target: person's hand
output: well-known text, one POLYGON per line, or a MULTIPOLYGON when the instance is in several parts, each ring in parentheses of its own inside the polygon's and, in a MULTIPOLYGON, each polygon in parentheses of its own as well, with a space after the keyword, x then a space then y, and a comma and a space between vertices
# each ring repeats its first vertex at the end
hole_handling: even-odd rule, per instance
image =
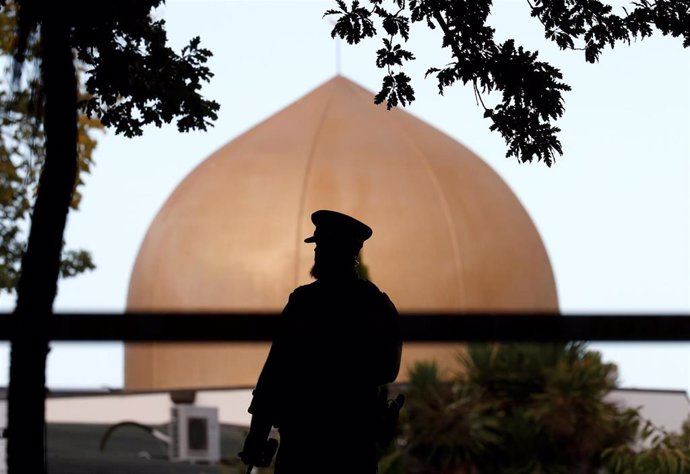
POLYGON ((238 455, 244 464, 259 467, 265 467, 269 466, 276 451, 278 444, 277 440, 272 438, 266 439, 262 439, 254 435, 250 432, 245 441, 243 449, 238 455))

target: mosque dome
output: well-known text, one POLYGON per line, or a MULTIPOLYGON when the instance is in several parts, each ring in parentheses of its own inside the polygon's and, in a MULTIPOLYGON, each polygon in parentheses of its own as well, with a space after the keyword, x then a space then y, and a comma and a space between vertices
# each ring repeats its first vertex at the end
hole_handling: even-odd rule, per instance
MULTIPOLYGON (((314 231, 309 215, 320 208, 344 212, 369 225, 375 233, 364 245, 362 259, 372 281, 390 296, 400 312, 483 311, 558 311, 554 277, 544 245, 530 217, 510 189, 494 171, 466 147, 401 109, 389 111, 373 104, 372 93, 339 75, 220 148, 189 174, 173 192, 152 223, 141 246, 130 281, 127 305, 128 311, 281 311, 294 287, 311 282, 309 271, 313 262, 313 246, 302 241, 314 231)), ((254 385, 266 356, 269 345, 260 343, 146 344, 128 344, 125 353, 125 389, 132 390, 254 385)), ((441 366, 451 364, 459 345, 405 344, 401 377, 414 361, 435 358, 441 366)))

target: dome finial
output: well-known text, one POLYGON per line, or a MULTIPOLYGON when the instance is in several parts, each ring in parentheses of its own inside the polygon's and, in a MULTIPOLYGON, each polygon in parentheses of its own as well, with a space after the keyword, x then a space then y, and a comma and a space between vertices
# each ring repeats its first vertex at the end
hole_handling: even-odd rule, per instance
MULTIPOLYGON (((337 34, 334 38, 335 40, 335 62, 336 76, 341 76, 341 43, 340 38, 337 34)), ((336 23, 331 19, 329 19, 329 23, 335 27, 336 23)))

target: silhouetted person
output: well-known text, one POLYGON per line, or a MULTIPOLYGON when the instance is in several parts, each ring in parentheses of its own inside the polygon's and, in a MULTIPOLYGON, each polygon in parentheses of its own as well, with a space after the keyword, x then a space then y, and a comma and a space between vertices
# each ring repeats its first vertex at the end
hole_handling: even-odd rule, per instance
POLYGON ((240 456, 245 463, 259 466, 268 464, 272 455, 267 439, 272 425, 279 429, 280 439, 275 468, 276 474, 329 473, 365 474, 377 472, 376 443, 381 431, 381 400, 377 399, 378 386, 395 381, 400 367, 401 343, 397 322, 397 311, 389 298, 372 283, 359 278, 357 258, 364 242, 373 234, 370 228, 352 217, 332 211, 322 210, 311 214, 316 232, 304 242, 316 244, 314 265, 311 272, 316 281, 293 290, 281 317, 281 329, 274 341, 254 391, 249 411, 253 415, 249 433, 240 456))

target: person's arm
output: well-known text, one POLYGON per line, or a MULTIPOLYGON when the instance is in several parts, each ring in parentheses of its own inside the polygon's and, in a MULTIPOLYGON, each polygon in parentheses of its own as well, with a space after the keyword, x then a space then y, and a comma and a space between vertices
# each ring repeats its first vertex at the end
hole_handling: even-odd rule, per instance
POLYGON ((379 346, 377 357, 377 366, 376 381, 377 385, 381 385, 394 382, 398 375, 401 363, 402 341, 400 333, 397 309, 385 293, 382 296, 381 313, 378 328, 379 333, 377 338, 379 346))
POLYGON ((259 413, 252 416, 249 432, 245 440, 242 451, 238 455, 244 464, 260 467, 264 467, 270 464, 271 459, 267 459, 266 455, 268 448, 268 437, 271 430, 272 424, 269 418, 259 413))
MULTIPOLYGON (((252 414, 253 418, 258 416, 262 420, 267 420, 270 422, 269 427, 276 422, 278 415, 279 400, 282 387, 282 377, 283 351, 280 333, 274 340, 257 382, 255 389, 253 391, 253 398, 248 410, 252 414)), ((259 424, 256 426, 263 426, 259 424)))
POLYGON ((277 335, 274 339, 253 393, 253 398, 248 410, 252 415, 250 429, 240 456, 244 463, 262 467, 267 447, 267 442, 272 426, 276 426, 280 416, 281 397, 283 393, 284 382, 283 378, 285 374, 284 367, 285 360, 284 337, 286 322, 291 311, 292 296, 282 313, 277 335))

